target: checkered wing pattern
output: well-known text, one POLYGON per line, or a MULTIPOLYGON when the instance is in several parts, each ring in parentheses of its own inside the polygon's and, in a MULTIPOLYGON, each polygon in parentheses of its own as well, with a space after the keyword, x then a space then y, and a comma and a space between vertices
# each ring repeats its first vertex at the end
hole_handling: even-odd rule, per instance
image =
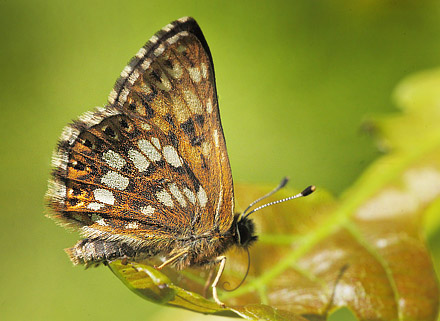
POLYGON ((233 189, 231 172, 219 114, 212 58, 203 34, 193 18, 182 18, 168 25, 160 31, 140 50, 123 71, 109 97, 109 105, 86 114, 65 129, 53 158, 54 171, 48 195, 49 202, 57 218, 64 223, 81 229, 84 235, 91 237, 96 236, 146 245, 156 242, 171 242, 174 238, 208 234, 214 231, 225 233, 233 222, 233 189))

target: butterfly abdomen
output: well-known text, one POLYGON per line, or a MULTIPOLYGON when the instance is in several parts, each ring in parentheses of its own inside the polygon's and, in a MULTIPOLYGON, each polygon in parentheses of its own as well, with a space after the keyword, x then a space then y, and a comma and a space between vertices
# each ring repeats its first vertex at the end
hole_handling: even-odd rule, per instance
POLYGON ((65 251, 69 256, 72 262, 76 265, 84 265, 87 267, 93 265, 110 262, 116 259, 123 258, 130 258, 136 256, 136 251, 128 245, 120 242, 112 241, 107 241, 97 238, 93 239, 87 238, 86 239, 80 240, 74 247, 65 249, 65 251))

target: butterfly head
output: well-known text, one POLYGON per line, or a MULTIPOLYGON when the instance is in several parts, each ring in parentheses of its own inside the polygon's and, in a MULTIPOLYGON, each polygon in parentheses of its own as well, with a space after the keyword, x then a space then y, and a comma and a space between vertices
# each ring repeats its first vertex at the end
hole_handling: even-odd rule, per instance
POLYGON ((247 248, 255 242, 259 238, 255 234, 255 227, 254 223, 251 219, 244 217, 240 214, 236 214, 235 217, 233 226, 235 227, 235 234, 234 232, 235 243, 238 247, 247 248))
POLYGON ((300 193, 283 199, 267 203, 251 210, 254 205, 264 199, 270 196, 285 186, 289 179, 284 178, 278 186, 273 190, 250 204, 242 214, 237 214, 234 218, 234 222, 232 226, 234 230, 233 233, 235 240, 235 244, 240 247, 247 249, 251 244, 255 242, 258 238, 255 234, 255 227, 253 221, 248 217, 252 214, 266 207, 281 203, 290 200, 301 197, 307 196, 315 191, 315 186, 309 186, 300 193))

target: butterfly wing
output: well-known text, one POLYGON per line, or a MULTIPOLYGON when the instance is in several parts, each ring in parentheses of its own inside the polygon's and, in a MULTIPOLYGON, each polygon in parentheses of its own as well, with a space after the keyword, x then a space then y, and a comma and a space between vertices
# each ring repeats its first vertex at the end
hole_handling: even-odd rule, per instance
POLYGON ((55 217, 64 223, 80 228, 86 236, 98 236, 113 240, 124 240, 135 245, 153 244, 160 242, 170 242, 177 237, 188 237, 212 232, 225 233, 233 222, 233 188, 231 172, 219 114, 212 58, 205 39, 196 22, 191 18, 182 18, 164 27, 140 50, 123 71, 109 97, 109 106, 86 114, 65 129, 53 158, 54 170, 48 193, 49 204, 55 213, 55 217))

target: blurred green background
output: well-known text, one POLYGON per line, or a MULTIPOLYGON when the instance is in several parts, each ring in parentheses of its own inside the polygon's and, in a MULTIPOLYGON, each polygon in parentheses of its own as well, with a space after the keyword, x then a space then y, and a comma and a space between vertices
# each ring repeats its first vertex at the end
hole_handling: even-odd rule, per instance
MULTIPOLYGON (((291 187, 300 188, 312 183, 337 195, 344 191, 379 154, 372 138, 360 130, 362 121, 370 115, 396 111, 390 97, 394 87, 402 78, 414 72, 440 66, 440 1, 434 1, 335 0, 321 1, 183 1, 67 1, 1 0, 0 4, 1 110, 0 125, 1 137, 0 200, 3 220, 0 225, 0 252, 3 258, 0 276, 0 320, 166 320, 176 315, 180 319, 205 320, 209 317, 153 305, 135 296, 105 268, 85 270, 73 267, 62 249, 74 244, 79 236, 66 232, 44 216, 43 197, 49 172, 50 156, 63 126, 82 113, 97 105, 104 105, 114 82, 125 64, 154 33, 172 20, 188 15, 196 18, 205 34, 214 58, 222 119, 235 181, 277 184, 282 176, 291 176, 291 187)), ((440 237, 438 232, 428 240, 435 253, 440 253, 440 237)))

